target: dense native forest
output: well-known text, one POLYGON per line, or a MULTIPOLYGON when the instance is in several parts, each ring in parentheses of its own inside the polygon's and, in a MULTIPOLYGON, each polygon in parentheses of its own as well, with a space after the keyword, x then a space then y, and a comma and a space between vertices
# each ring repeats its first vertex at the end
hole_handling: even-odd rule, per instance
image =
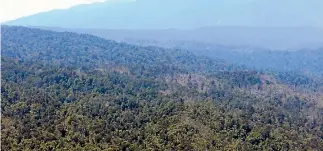
MULTIPOLYGON (((188 50, 192 52, 196 55, 203 56, 207 56, 214 59, 221 59, 229 62, 238 64, 242 64, 250 68, 262 69, 271 70, 282 72, 286 71, 309 72, 313 74, 323 74, 323 70, 322 66, 323 62, 323 47, 319 48, 299 49, 295 49, 295 48, 279 50, 280 49, 275 49, 261 48, 249 46, 240 46, 220 45, 212 43, 201 42, 197 41, 165 40, 153 40, 141 39, 137 38, 129 39, 125 38, 120 40, 119 39, 109 35, 108 33, 97 33, 89 31, 85 31, 84 33, 93 33, 99 36, 106 38, 113 38, 119 41, 125 42, 127 43, 145 46, 158 46, 172 48, 179 48, 188 50)), ((267 35, 263 36, 266 37, 267 35)))
POLYGON ((187 30, 169 29, 171 30, 120 30, 98 29, 85 29, 65 28, 43 27, 38 28, 62 32, 65 31, 81 33, 85 33, 98 36, 106 39, 110 39, 131 44, 146 46, 158 46, 160 47, 185 49, 199 56, 207 56, 214 59, 220 59, 237 64, 242 64, 250 68, 263 69, 283 72, 286 71, 309 72, 313 74, 323 75, 323 30, 306 28, 294 28, 290 27, 286 28, 261 27, 202 27, 197 29, 187 30))
POLYGON ((158 47, 145 47, 110 41, 90 35, 65 32, 57 32, 21 27, 2 26, 1 63, 1 150, 187 150, 323 150, 323 90, 322 77, 315 75, 287 72, 259 71, 217 60, 206 57, 197 56, 187 51, 179 49, 169 49, 158 47))

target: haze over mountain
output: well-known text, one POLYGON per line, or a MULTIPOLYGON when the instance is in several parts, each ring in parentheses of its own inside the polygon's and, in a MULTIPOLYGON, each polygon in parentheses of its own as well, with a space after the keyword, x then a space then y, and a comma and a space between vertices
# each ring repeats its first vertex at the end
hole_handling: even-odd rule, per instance
POLYGON ((85 32, 109 39, 119 40, 130 39, 166 41, 192 41, 230 46, 242 46, 273 49, 288 49, 317 48, 323 46, 323 12, 320 8, 323 4, 323 2, 315 0, 310 1, 300 0, 293 1, 289 0, 282 1, 274 0, 245 0, 241 1, 235 0, 222 1, 216 0, 212 1, 208 0, 199 1, 195 0, 138 0, 134 1, 128 0, 118 0, 84 5, 80 5, 67 9, 55 10, 26 17, 5 23, 9 25, 38 26, 36 27, 54 27, 69 28, 67 31, 85 32), (118 29, 117 31, 110 29, 118 29))
POLYGON ((79 5, 70 9, 56 10, 38 14, 9 22, 7 24, 16 25, 47 26, 51 26, 75 28, 97 28, 120 29, 165 29, 172 28, 187 29, 218 25, 223 26, 250 26, 255 27, 270 26, 270 27, 310 26, 323 27, 323 9, 322 11, 323 2, 318 0, 307 1, 305 0, 241 0, 228 0, 224 1, 216 0, 203 0, 201 1, 193 0, 119 0, 117 1, 107 1, 103 3, 96 3, 88 5, 79 5))
POLYGON ((163 47, 176 47, 181 43, 202 43, 206 46, 211 45, 217 45, 250 48, 261 48, 277 50, 286 50, 290 51, 304 48, 309 49, 315 49, 323 46, 323 32, 320 28, 308 27, 241 27, 235 26, 227 27, 223 26, 219 27, 214 26, 212 27, 204 27, 195 29, 183 30, 175 29, 153 30, 125 30, 103 29, 77 28, 68 28, 46 27, 36 27, 57 31, 66 31, 91 34, 107 39, 142 45, 157 45, 163 47))

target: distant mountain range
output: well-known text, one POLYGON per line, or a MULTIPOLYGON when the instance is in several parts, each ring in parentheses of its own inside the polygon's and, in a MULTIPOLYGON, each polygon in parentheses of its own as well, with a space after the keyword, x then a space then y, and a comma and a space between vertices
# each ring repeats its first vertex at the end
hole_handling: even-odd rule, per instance
POLYGON ((45 26, 53 26, 69 28, 83 28, 116 29, 167 29, 171 28, 184 29, 190 29, 208 26, 236 26, 259 27, 285 27, 306 26, 323 27, 323 12, 322 10, 323 2, 319 0, 313 0, 309 1, 301 0, 248 0, 228 0, 224 1, 220 0, 148 0, 108 0, 107 2, 76 6, 69 9, 57 10, 41 13, 9 22, 7 24, 14 25, 45 26))
POLYGON ((193 0, 117 0, 76 6, 69 9, 53 10, 7 22, 4 24, 11 25, 15 25, 45 27, 52 27, 69 28, 63 30, 93 34, 107 39, 122 40, 149 40, 162 42, 175 41, 190 41, 229 46, 243 46, 257 48, 280 49, 318 48, 323 46, 323 21, 319 18, 323 18, 323 11, 320 9, 323 4, 321 1, 314 0, 310 2, 301 0, 297 1, 286 0, 282 1, 274 0, 265 0, 261 1, 249 0, 229 0, 225 1, 213 0, 205 0, 201 1, 193 0))
POLYGON ((91 34, 108 39, 112 39, 117 41, 130 42, 137 42, 137 43, 150 41, 149 44, 153 43, 154 41, 164 47, 168 45, 172 42, 180 43, 181 42, 194 42, 234 47, 245 47, 261 49, 260 48, 279 50, 293 50, 305 48, 308 49, 313 49, 323 47, 323 30, 319 28, 303 27, 235 27, 205 27, 188 30, 173 29, 155 30, 126 30, 118 29, 120 30, 106 29, 63 28, 55 27, 36 27, 39 28, 48 29, 56 31, 66 31, 91 34))

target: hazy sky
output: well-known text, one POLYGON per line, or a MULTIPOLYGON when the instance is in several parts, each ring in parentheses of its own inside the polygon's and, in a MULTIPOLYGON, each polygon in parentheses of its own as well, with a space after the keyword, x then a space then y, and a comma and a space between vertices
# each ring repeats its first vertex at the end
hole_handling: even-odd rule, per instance
POLYGON ((48 11, 54 9, 61 9, 68 8, 75 5, 82 4, 86 4, 96 2, 106 1, 104 0, 0 0, 1 1, 0 8, 0 16, 1 22, 7 21, 34 14, 41 12, 48 11))

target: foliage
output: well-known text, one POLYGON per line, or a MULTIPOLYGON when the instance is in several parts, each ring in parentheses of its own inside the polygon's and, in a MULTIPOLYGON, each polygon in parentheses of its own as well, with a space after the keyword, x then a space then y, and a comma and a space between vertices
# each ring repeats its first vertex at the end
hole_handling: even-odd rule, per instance
POLYGON ((1 150, 321 150, 323 146, 323 121, 321 104, 323 97, 322 93, 297 87, 272 75, 256 71, 246 70, 206 58, 201 58, 180 50, 175 50, 152 47, 141 47, 107 41, 90 35, 79 35, 71 33, 59 33, 20 27, 4 27, 3 34, 2 60, 1 111, 2 116, 1 127, 2 131, 1 144, 1 150))

